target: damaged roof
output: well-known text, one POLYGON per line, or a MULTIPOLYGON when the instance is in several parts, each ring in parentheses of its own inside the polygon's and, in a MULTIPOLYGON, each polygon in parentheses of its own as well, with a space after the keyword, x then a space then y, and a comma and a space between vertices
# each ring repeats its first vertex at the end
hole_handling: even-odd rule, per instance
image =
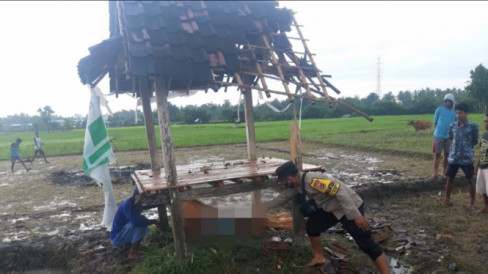
MULTIPOLYGON (((248 44, 259 43, 259 37, 289 31, 292 21, 291 10, 279 8, 277 1, 109 1, 110 21, 110 38, 89 48, 90 55, 80 60, 77 68, 82 84, 96 85, 108 72, 110 77, 110 90, 115 93, 128 92, 137 92, 138 87, 134 83, 135 76, 161 77, 171 79, 170 90, 180 90, 218 88, 213 81, 211 70, 230 75, 241 70, 248 62, 256 59, 256 55, 243 48, 248 44)), ((284 35, 285 41, 277 40, 276 44, 283 48, 292 47, 284 35)))

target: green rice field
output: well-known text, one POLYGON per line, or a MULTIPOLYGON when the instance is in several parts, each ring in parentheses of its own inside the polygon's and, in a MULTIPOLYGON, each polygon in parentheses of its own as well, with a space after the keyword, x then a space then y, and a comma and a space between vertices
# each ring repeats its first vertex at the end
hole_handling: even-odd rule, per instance
MULTIPOLYGON (((361 150, 394 151, 412 153, 425 153, 429 154, 432 142, 432 130, 422 133, 415 133, 414 128, 406 125, 409 120, 421 120, 432 121, 433 114, 423 115, 375 116, 372 123, 361 117, 347 118, 302 120, 301 127, 302 142, 310 142, 321 143, 325 145, 346 147, 361 150)), ((222 123, 220 124, 186 125, 172 125, 172 131, 173 143, 174 147, 240 143, 246 143, 246 135, 244 122, 239 128, 234 128, 232 123, 222 123)), ((82 154, 85 130, 73 130, 75 131, 40 132, 40 136, 43 142, 43 149, 48 156, 53 155, 82 154)), ((109 128, 108 131, 114 151, 147 149, 147 140, 144 127, 126 127, 124 128, 109 128)), ((291 121, 279 121, 275 122, 255 122, 256 138, 258 143, 277 140, 288 140, 290 136, 290 127, 291 121)), ((18 133, 0 134, 0 159, 10 159, 10 144, 20 137, 23 141, 20 147, 21 156, 25 158, 33 156, 33 132, 22 132, 18 133)), ((470 114, 468 118, 480 125, 480 136, 484 130, 482 122, 484 118, 484 114, 470 114)), ((156 130, 158 145, 160 147, 159 129, 157 126, 156 130)))

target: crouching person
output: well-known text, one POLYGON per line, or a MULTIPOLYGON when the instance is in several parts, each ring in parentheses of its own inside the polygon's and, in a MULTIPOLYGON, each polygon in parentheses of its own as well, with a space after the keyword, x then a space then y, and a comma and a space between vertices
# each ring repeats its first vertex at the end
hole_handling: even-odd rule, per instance
POLYGON ((324 173, 315 172, 303 173, 299 172, 293 162, 289 161, 277 168, 275 172, 280 183, 284 184, 288 188, 279 196, 271 201, 264 203, 265 208, 279 207, 292 198, 299 198, 301 201, 300 211, 305 215, 309 217, 306 223, 306 232, 309 237, 314 255, 313 259, 307 264, 311 266, 326 263, 326 260, 322 253, 321 238, 321 233, 325 231, 339 222, 341 222, 344 229, 348 231, 362 251, 366 253, 375 263, 378 269, 382 273, 390 273, 386 255, 378 244, 372 239, 369 223, 363 215, 364 204, 360 196, 345 184, 329 175, 324 173), (314 199, 306 202, 306 197, 314 199))
POLYGON ((130 244, 130 250, 128 256, 129 259, 136 259, 139 257, 138 250, 140 244, 142 240, 149 231, 148 226, 154 224, 159 228, 160 226, 158 220, 148 220, 145 216, 141 215, 143 208, 141 201, 141 195, 136 188, 134 191, 133 196, 123 201, 119 206, 115 214, 111 232, 110 233, 110 240, 113 245, 120 247, 130 244))

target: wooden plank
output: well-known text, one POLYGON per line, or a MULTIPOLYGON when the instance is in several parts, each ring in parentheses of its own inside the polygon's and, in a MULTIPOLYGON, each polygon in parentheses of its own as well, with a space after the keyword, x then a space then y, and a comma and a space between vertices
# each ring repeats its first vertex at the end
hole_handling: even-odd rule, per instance
MULTIPOLYGON (((288 160, 273 158, 262 158, 252 161, 240 160, 221 162, 179 166, 176 168, 179 175, 177 185, 171 185, 167 184, 164 170, 157 172, 150 170, 138 170, 133 173, 133 178, 138 188, 146 193, 153 193, 160 190, 173 189, 210 183, 228 180, 237 180, 245 178, 253 179, 258 177, 273 176, 276 168, 288 160)), ((320 171, 323 167, 307 164, 303 164, 303 171, 320 171)))
MULTIPOLYGON (((279 192, 283 190, 279 183, 277 183, 276 178, 271 178, 258 183, 253 181, 242 182, 242 183, 225 184, 221 187, 214 187, 209 185, 205 187, 192 188, 179 193, 180 201, 193 200, 197 199, 218 197, 231 195, 241 193, 246 193, 269 188, 273 189, 279 192)), ((169 196, 167 193, 168 190, 163 190, 159 192, 151 195, 143 196, 142 201, 144 205, 157 205, 165 203, 169 203, 169 196)))
MULTIPOLYGON (((160 128, 162 149, 163 153, 164 166, 166 182, 171 186, 175 186, 177 183, 177 176, 175 156, 174 154, 170 124, 169 110, 167 101, 169 91, 162 78, 155 78, 155 87, 158 110, 158 117, 160 128)), ((169 192, 171 199, 169 205, 171 214, 172 228, 172 232, 174 240, 174 245, 176 258, 180 260, 186 257, 186 251, 183 214, 181 204, 179 200, 178 191, 177 189, 170 189, 169 192)))
POLYGON ((161 167, 160 162, 156 140, 154 128, 154 124, 152 116, 151 103, 150 104, 151 91, 148 84, 148 78, 146 77, 139 76, 138 79, 141 98, 143 110, 146 132, 148 142, 148 146, 150 157, 152 170, 159 170, 161 167))

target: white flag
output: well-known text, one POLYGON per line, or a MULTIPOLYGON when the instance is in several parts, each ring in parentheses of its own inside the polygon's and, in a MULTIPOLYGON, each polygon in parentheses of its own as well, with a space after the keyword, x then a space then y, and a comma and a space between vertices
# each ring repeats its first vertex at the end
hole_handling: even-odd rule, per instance
POLYGON ((100 90, 96 87, 91 90, 91 97, 85 134, 83 160, 83 166, 84 172, 94 180, 99 186, 103 186, 105 197, 105 206, 102 224, 106 226, 108 231, 111 231, 112 224, 117 207, 114 196, 108 165, 110 163, 115 163, 112 149, 100 108, 100 100, 96 93, 100 94, 100 90))

